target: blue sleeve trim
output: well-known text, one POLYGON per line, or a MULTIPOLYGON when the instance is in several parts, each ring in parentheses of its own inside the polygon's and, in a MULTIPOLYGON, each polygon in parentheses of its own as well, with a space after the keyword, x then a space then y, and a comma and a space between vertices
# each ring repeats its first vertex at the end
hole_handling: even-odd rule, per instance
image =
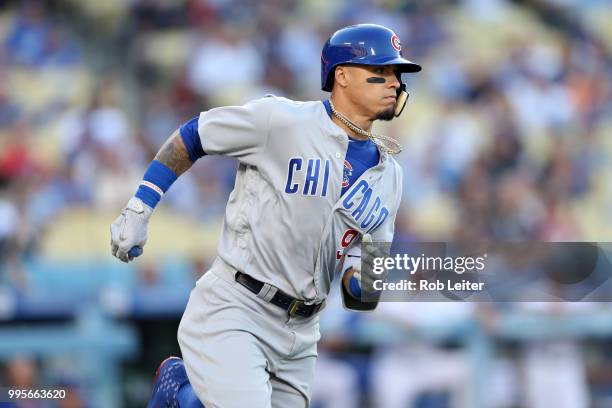
POLYGON ((197 116, 180 126, 180 134, 183 141, 188 152, 190 159, 192 163, 198 159, 206 154, 203 149, 199 135, 198 128, 198 123, 199 117, 197 116))

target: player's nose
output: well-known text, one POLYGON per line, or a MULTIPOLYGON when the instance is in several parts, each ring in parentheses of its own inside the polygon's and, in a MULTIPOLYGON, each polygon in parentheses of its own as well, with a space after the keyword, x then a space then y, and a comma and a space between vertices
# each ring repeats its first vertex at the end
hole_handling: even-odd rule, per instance
POLYGON ((389 81, 387 81, 387 84, 391 87, 397 90, 400 86, 401 85, 399 80, 397 76, 394 73, 389 79, 389 81))

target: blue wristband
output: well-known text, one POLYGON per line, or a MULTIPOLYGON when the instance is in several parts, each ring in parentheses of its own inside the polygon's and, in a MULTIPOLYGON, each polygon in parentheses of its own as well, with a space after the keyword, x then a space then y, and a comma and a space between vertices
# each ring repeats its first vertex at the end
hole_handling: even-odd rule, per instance
POLYGON ((352 296, 356 298, 360 298, 361 296, 361 288, 359 283, 356 277, 353 274, 349 280, 349 289, 348 287, 349 292, 352 296))
POLYGON ((151 162, 135 195, 137 198, 141 199, 144 203, 154 209, 164 193, 169 189, 172 184, 178 177, 173 171, 162 163, 156 160, 151 162))

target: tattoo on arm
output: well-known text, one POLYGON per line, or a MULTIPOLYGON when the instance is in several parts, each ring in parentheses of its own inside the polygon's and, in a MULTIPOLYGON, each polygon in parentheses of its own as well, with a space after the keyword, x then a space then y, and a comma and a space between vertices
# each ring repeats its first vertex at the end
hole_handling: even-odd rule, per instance
POLYGON ((156 154, 155 159, 159 161, 175 172, 176 175, 179 176, 191 167, 192 163, 190 159, 186 148, 178 130, 172 134, 156 154))

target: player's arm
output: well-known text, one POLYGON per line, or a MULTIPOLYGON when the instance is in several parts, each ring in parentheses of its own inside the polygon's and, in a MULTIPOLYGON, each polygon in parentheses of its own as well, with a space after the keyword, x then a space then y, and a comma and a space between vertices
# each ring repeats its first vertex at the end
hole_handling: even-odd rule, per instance
POLYGON ((375 280, 384 279, 384 276, 373 273, 373 260, 377 257, 385 257, 386 255, 379 247, 373 244, 370 234, 365 234, 361 245, 355 246, 349 250, 345 256, 345 261, 343 267, 344 272, 342 276, 341 292, 344 306, 348 309, 355 311, 370 311, 376 308, 380 297, 380 291, 373 290, 375 280))
POLYGON ((203 113, 182 125, 163 145, 149 166, 137 191, 121 214, 111 225, 111 245, 113 255, 126 263, 141 254, 146 241, 148 221, 155 207, 163 195, 177 178, 191 167, 192 163, 204 155, 223 155, 236 158, 244 163, 253 164, 262 159, 260 155, 266 145, 270 124, 271 109, 276 102, 275 98, 262 98, 240 106, 231 106, 215 108, 203 113))
POLYGON ((179 130, 177 129, 167 140, 158 151, 154 159, 158 161, 174 172, 177 177, 181 175, 191 167, 193 163, 189 156, 189 154, 179 130))
POLYGON ((179 176, 189 169, 196 160, 204 154, 198 132, 198 118, 196 117, 186 123, 169 137, 157 153, 154 159, 149 165, 137 190, 117 219, 111 225, 111 246, 112 254, 124 262, 129 262, 142 253, 147 240, 147 229, 149 220, 157 204, 165 193, 179 176))
POLYGON ((396 215, 401 202, 402 172, 400 166, 395 163, 395 185, 399 187, 395 189, 395 201, 391 207, 394 208, 389 218, 375 234, 377 244, 373 242, 372 237, 369 233, 364 234, 360 245, 350 248, 344 259, 342 282, 342 297, 345 308, 358 311, 366 311, 375 309, 381 296, 381 291, 375 290, 374 282, 378 280, 384 281, 387 273, 384 269, 382 273, 373 273, 379 268, 375 268, 376 259, 389 257, 390 244, 393 240, 396 215))
POLYGON ((361 283, 359 279, 360 277, 359 273, 361 268, 360 264, 361 262, 361 245, 353 245, 345 255, 343 266, 342 280, 341 281, 343 293, 345 292, 349 295, 356 299, 361 299, 361 283))

